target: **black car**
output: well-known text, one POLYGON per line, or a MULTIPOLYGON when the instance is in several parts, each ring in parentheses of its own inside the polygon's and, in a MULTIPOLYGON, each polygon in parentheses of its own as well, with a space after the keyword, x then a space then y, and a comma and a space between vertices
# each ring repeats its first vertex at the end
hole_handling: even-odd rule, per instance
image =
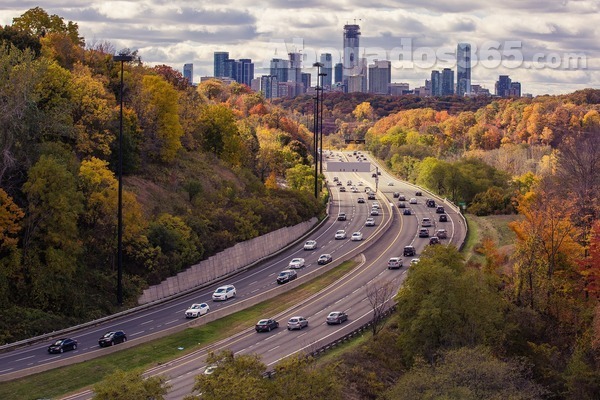
POLYGON ((324 265, 330 263, 332 260, 332 256, 329 254, 322 254, 318 259, 318 261, 317 261, 319 265, 324 265))
POLYGON ((398 198, 399 201, 406 201, 406 199, 405 195, 400 194, 398 198))
POLYGON ((56 341, 47 348, 48 353, 62 353, 69 350, 76 350, 78 343, 76 340, 68 338, 64 338, 56 341))
POLYGON ((404 202, 399 202, 398 204, 398 208, 406 208, 406 203, 404 202))
POLYGON ((272 319, 262 319, 257 322, 255 329, 258 332, 269 332, 273 329, 279 328, 279 324, 276 320, 272 319))
POLYGON ((405 246, 404 248, 403 255, 406 257, 411 257, 416 255, 416 251, 414 247, 415 246, 405 246))
POLYGON ((293 280, 297 278, 297 274, 296 271, 292 270, 285 270, 280 272, 276 279, 277 283, 280 284, 286 283, 293 280))
POLYGON ((426 202, 426 206, 430 208, 435 208, 436 206, 436 204, 434 200, 432 199, 427 199, 426 202))
POLYGON ((118 331, 112 331, 108 332, 103 336, 99 339, 98 343, 100 347, 106 347, 121 343, 128 341, 126 335, 123 331, 118 331))
POLYGON ((439 238, 435 236, 433 236, 429 238, 429 244, 432 245, 436 244, 440 244, 439 238))
POLYGON ((440 214, 444 214, 445 212, 444 207, 442 206, 437 206, 436 211, 436 213, 440 214))
POLYGON ((448 221, 447 216, 446 214, 440 214, 439 218, 439 222, 446 222, 448 221))
POLYGON ((399 198, 400 194, 401 193, 395 192, 393 194, 393 198, 399 198))
POLYGON ((415 196, 422 196, 422 192, 420 191, 416 191, 415 194, 415 196))
POLYGON ((419 231, 418 236, 421 238, 428 238, 429 236, 429 230, 426 228, 421 228, 419 231))
POLYGON ((411 209, 407 208, 406 207, 403 211, 403 215, 410 215, 412 214, 411 209))

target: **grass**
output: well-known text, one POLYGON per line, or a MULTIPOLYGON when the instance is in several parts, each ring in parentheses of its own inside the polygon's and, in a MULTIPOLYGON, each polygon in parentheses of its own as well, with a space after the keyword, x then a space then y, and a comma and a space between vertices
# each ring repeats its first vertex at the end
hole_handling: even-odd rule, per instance
POLYGON ((465 214, 469 230, 463 250, 466 261, 483 262, 483 256, 477 250, 483 239, 487 237, 493 240, 499 250, 510 249, 516 239, 514 232, 509 228, 508 224, 519 219, 519 215, 495 215, 480 217, 470 214, 465 214))
POLYGON ((62 396, 83 389, 101 381, 104 377, 118 369, 124 370, 145 369, 164 363, 191 352, 253 326, 256 321, 266 315, 274 315, 298 303, 298 301, 318 292, 340 278, 356 266, 355 262, 347 261, 328 272, 305 283, 294 290, 280 295, 249 308, 196 328, 190 328, 176 334, 92 360, 56 369, 8 382, 0 382, 0 399, 36 399, 62 396))

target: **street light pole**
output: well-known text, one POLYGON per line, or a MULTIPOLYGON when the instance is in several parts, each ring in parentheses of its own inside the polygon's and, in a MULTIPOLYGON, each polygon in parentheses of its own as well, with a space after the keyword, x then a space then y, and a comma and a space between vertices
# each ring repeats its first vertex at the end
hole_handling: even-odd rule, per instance
POLYGON ((318 173, 319 159, 318 155, 319 135, 319 91, 323 89, 319 85, 320 68, 324 65, 321 63, 317 62, 312 65, 317 68, 317 77, 316 96, 316 100, 314 117, 315 121, 314 126, 314 144, 315 152, 314 150, 315 170, 314 176, 315 182, 315 198, 318 198, 318 173))
POLYGON ((320 107, 321 105, 319 116, 320 114, 320 149, 321 151, 319 156, 320 160, 320 173, 323 174, 323 113, 324 93, 324 89, 323 80, 324 76, 328 76, 327 75, 326 73, 319 73, 318 75, 321 79, 321 102, 320 107))
POLYGON ((120 111, 119 126, 118 149, 118 228, 117 261, 118 276, 117 277, 117 302, 119 306, 123 304, 122 274, 123 270, 122 261, 122 238, 123 226, 122 203, 122 180, 123 158, 122 152, 123 130, 123 89, 124 83, 123 79, 124 67, 124 63, 127 62, 133 61, 134 57, 132 55, 120 54, 113 57, 113 60, 121 63, 120 80, 120 111))

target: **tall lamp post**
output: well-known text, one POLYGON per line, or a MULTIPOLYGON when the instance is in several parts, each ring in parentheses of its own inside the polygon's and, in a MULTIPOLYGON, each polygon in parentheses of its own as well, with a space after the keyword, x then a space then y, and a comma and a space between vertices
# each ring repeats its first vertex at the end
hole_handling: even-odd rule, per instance
POLYGON ((318 198, 318 173, 319 159, 318 155, 319 135, 319 91, 323 89, 319 85, 320 69, 324 64, 317 62, 312 65, 317 68, 317 77, 316 96, 316 100, 314 118, 314 143, 315 151, 314 149, 315 171, 314 175, 315 183, 315 198, 318 198))
MULTIPOLYGON (((321 151, 319 155, 320 161, 320 173, 323 174, 323 111, 324 95, 324 91, 323 78, 328 75, 325 73, 319 73, 318 78, 320 77, 321 96, 319 116, 320 120, 319 125, 320 123, 320 149, 321 151)), ((318 96, 318 91, 317 94, 318 96)))
POLYGON ((131 55, 124 54, 114 55, 113 60, 121 63, 120 80, 120 111, 119 126, 118 149, 118 229, 117 262, 118 275, 117 278, 117 304, 122 306, 123 302, 122 275, 123 270, 122 261, 122 234, 123 230, 122 199, 122 180, 123 158, 122 152, 123 130, 123 81, 124 63, 133 61, 134 57, 131 55))

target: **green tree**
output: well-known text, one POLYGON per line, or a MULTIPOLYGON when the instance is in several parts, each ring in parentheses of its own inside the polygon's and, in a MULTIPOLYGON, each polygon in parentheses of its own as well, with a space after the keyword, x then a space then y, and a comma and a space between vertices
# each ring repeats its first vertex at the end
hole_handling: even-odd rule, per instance
POLYGON ((201 135, 198 140, 203 150, 209 152, 213 153, 218 156, 222 154, 226 148, 226 143, 234 137, 239 136, 238 128, 232 110, 221 104, 207 106, 201 114, 199 122, 201 135))
POLYGON ((490 350, 484 347, 463 348, 443 352, 440 358, 432 365, 427 363, 422 360, 416 363, 411 370, 401 376, 397 383, 384 394, 383 399, 432 400, 436 399, 477 400, 481 399, 498 400, 510 399, 515 400, 541 400, 546 398, 547 392, 543 387, 532 380, 530 368, 518 361, 502 361, 494 357, 490 350))
POLYGON ((70 284, 77 269, 78 257, 83 251, 77 223, 83 208, 82 192, 78 192, 76 178, 60 160, 53 156, 42 155, 39 160, 29 171, 28 180, 22 187, 28 201, 27 215, 25 223, 26 229, 23 255, 27 281, 31 282, 31 299, 40 309, 62 311, 72 307, 68 292, 73 289, 70 284))
POLYGON ((318 366, 312 358, 301 355, 293 355, 279 362, 274 369, 275 374, 270 381, 271 391, 271 398, 296 400, 311 399, 343 399, 342 390, 343 386, 340 378, 337 373, 335 364, 328 364, 324 366, 318 366))
POLYGON ((162 253, 166 256, 165 263, 170 266, 170 271, 175 272, 195 261, 199 258, 196 244, 197 240, 196 236, 189 226, 179 217, 171 215, 167 213, 163 213, 149 226, 148 239, 152 245, 160 247, 162 253))
POLYGON ((63 18, 55 14, 50 15, 43 9, 38 6, 27 11, 19 17, 13 18, 13 27, 17 29, 25 31, 39 37, 43 37, 50 33, 63 33, 68 35, 74 43, 84 46, 84 38, 79 36, 78 27, 77 23, 70 21, 65 23, 63 18))
POLYGON ((477 270, 466 268, 461 255, 454 246, 430 246, 423 251, 419 264, 411 269, 405 282, 396 297, 397 305, 396 321, 400 333, 399 340, 409 363, 413 356, 422 356, 431 361, 438 350, 446 348, 452 348, 468 345, 484 344, 496 339, 502 316, 502 301, 496 292, 489 287, 481 273, 477 270))
POLYGON ((300 190, 307 191, 314 194, 314 168, 307 165, 299 164, 291 168, 287 169, 286 173, 286 177, 288 184, 292 189, 296 190, 300 190))
POLYGON ((118 370, 113 373, 105 377, 104 380, 96 384, 93 389, 94 393, 93 400, 164 400, 170 386, 166 382, 166 378, 162 376, 156 376, 144 378, 140 371, 124 371, 118 370))

